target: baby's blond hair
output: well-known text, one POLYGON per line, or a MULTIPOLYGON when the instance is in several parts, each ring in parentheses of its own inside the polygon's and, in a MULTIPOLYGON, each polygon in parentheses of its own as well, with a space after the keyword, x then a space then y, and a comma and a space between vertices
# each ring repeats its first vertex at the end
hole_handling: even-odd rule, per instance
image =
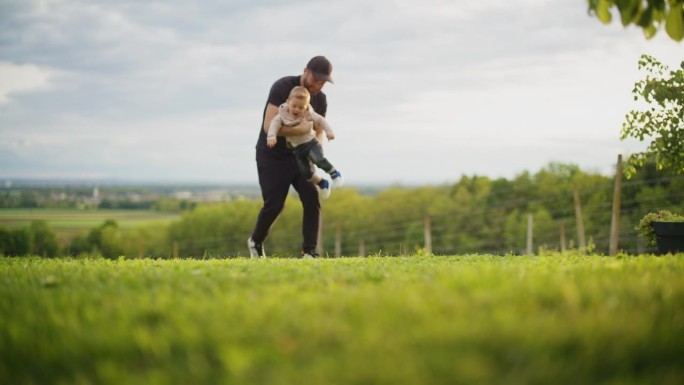
POLYGON ((302 86, 295 86, 290 92, 288 99, 294 98, 302 100, 304 100, 308 105, 310 101, 310 94, 308 90, 304 87, 302 86))

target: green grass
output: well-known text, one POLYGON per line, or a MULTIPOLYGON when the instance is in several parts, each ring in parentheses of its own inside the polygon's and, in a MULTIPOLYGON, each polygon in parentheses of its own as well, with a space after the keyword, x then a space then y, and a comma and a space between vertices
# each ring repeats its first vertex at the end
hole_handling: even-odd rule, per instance
POLYGON ((501 257, 489 256, 436 257, 384 257, 307 260, 287 259, 251 260, 53 260, 33 258, 0 258, 0 384, 666 384, 681 384, 684 379, 684 255, 673 256, 612 258, 596 256, 501 257))

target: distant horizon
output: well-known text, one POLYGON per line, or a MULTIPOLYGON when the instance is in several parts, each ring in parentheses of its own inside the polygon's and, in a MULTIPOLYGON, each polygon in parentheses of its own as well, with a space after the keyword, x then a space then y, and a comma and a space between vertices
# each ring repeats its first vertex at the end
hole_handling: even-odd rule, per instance
POLYGON ((14 177, 0 176, 0 183, 3 187, 10 181, 12 185, 16 184, 25 185, 43 184, 47 183, 64 184, 113 185, 167 185, 171 184, 190 185, 198 185, 233 186, 258 187, 258 183, 218 181, 204 180, 178 179, 174 180, 170 179, 153 179, 131 178, 86 177, 14 177))
MULTIPOLYGON (((67 177, 61 178, 57 177, 29 178, 24 177, 20 178, 0 177, 0 187, 5 187, 8 181, 13 185, 19 185, 62 184, 74 185, 81 184, 87 185, 138 186, 150 185, 157 186, 166 185, 199 186, 236 187, 242 187, 259 188, 258 182, 241 182, 201 180, 181 179, 174 180, 168 179, 143 179, 133 178, 129 179, 121 178, 83 178, 67 177)), ((412 186, 435 185, 457 183, 458 179, 451 181, 445 181, 442 183, 434 183, 430 182, 422 183, 417 182, 413 183, 393 182, 375 182, 352 184, 346 183, 350 187, 368 187, 400 185, 405 186, 412 186)))
MULTIPOLYGON (((68 176, 58 177, 54 176, 26 177, 0 176, 0 185, 4 187, 10 181, 13 185, 64 184, 73 185, 77 184, 98 185, 132 185, 136 186, 147 185, 173 185, 196 186, 239 187, 260 188, 255 174, 255 181, 231 181, 227 179, 220 180, 216 179, 168 178, 149 178, 131 177, 127 178, 117 177, 82 177, 68 176)), ((588 170, 576 164, 568 163, 552 162, 534 170, 524 170, 511 177, 492 177, 488 175, 474 173, 470 174, 462 174, 455 178, 444 179, 443 181, 416 181, 412 182, 392 181, 365 181, 361 182, 347 181, 347 186, 352 187, 412 186, 422 186, 454 184, 464 177, 484 177, 491 180, 505 179, 512 180, 525 173, 533 175, 556 164, 578 167, 583 173, 612 177, 615 172, 615 165, 612 166, 612 173, 607 173, 594 169, 588 170)))

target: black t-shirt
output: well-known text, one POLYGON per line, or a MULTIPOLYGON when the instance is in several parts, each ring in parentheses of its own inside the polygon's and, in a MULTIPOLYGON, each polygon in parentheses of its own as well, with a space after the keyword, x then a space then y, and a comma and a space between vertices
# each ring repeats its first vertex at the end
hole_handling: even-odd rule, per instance
MULTIPOLYGON (((263 129, 263 124, 268 104, 279 106, 286 101, 292 88, 301 85, 301 76, 287 76, 276 81, 271 87, 262 117, 262 124, 259 128, 259 137, 256 145, 257 155, 267 156, 273 158, 293 157, 293 150, 287 147, 285 138, 281 136, 276 137, 278 140, 276 146, 272 148, 268 148, 266 144, 266 134, 263 129)), ((327 97, 323 92, 312 95, 310 103, 314 111, 325 117, 327 110, 327 97)))

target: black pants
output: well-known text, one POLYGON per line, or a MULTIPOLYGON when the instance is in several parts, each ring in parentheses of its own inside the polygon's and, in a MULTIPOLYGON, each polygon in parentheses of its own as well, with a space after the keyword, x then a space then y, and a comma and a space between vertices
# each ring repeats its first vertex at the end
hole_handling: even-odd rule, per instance
POLYGON ((263 243, 275 221, 282 211, 291 185, 298 192, 303 208, 302 231, 303 239, 302 250, 310 253, 316 250, 321 208, 318 193, 314 185, 306 180, 299 171, 295 156, 279 158, 273 158, 260 152, 269 150, 257 150, 257 170, 264 204, 258 215, 256 224, 252 234, 252 239, 257 243, 263 243))
POLYGON ((300 172, 304 176, 306 180, 311 180, 314 174, 313 163, 329 174, 333 173, 335 169, 331 163, 323 156, 323 149, 319 141, 313 138, 311 141, 301 144, 294 148, 295 155, 300 172))

